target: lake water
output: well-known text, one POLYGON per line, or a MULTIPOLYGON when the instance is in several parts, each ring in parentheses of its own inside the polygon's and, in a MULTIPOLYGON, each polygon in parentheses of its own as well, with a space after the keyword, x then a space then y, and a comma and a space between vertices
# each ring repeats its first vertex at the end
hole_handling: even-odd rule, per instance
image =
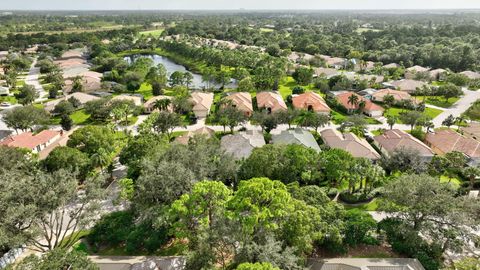
MULTIPOLYGON (((124 58, 129 64, 139 58, 144 57, 150 58, 154 61, 155 65, 163 64, 167 71, 169 77, 173 72, 177 71, 184 72, 190 72, 193 76, 193 81, 190 87, 196 89, 203 89, 207 87, 207 83, 202 80, 202 75, 198 74, 188 71, 184 66, 176 63, 171 60, 167 57, 162 56, 158 55, 142 55, 139 54, 135 55, 131 55, 124 58)), ((232 80, 232 82, 224 87, 228 88, 236 88, 237 86, 236 82, 232 80)), ((210 83, 210 86, 213 86, 219 89, 220 85, 210 83)))

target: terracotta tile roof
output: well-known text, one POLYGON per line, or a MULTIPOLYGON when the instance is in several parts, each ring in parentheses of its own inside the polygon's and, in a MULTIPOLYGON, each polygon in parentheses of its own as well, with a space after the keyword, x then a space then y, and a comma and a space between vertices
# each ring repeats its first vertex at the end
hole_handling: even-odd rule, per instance
POLYGON ((283 99, 279 94, 271 92, 261 92, 256 94, 257 104, 258 108, 267 108, 271 109, 272 112, 280 111, 284 111, 288 109, 283 99))
POLYGON ((427 133, 425 140, 427 145, 431 146, 434 151, 438 154, 441 155, 454 151, 460 152, 472 158, 476 158, 480 157, 480 142, 474 139, 465 137, 458 133, 452 130, 441 130, 434 133, 427 133))
POLYGON ((332 77, 338 75, 342 74, 341 73, 339 70, 332 68, 315 68, 314 71, 317 76, 319 76, 323 75, 327 77, 327 78, 332 77))
POLYGON ((384 134, 380 135, 374 137, 374 140, 384 149, 389 153, 393 153, 395 150, 403 148, 408 148, 416 150, 419 152, 420 156, 430 157, 434 155, 433 151, 426 145, 419 140, 407 133, 401 130, 395 129, 391 130, 387 130, 384 134))
POLYGON ((480 139, 480 123, 474 122, 470 122, 472 123, 469 123, 468 127, 461 127, 461 129, 460 129, 463 134, 469 137, 471 137, 475 139, 480 139))
POLYGON ((230 100, 239 110, 244 112, 247 113, 251 113, 253 112, 252 99, 250 93, 244 92, 234 92, 236 93, 232 93, 226 97, 225 98, 226 100, 230 100))
POLYGON ((384 111, 383 107, 380 106, 376 104, 353 92, 344 92, 335 96, 338 102, 348 110, 357 110, 359 109, 359 105, 358 105, 361 101, 365 101, 365 106, 364 111, 384 111), (358 97, 358 103, 354 104, 349 103, 349 97, 353 95, 358 97))
POLYGON ((383 102, 383 98, 387 95, 389 95, 393 96, 396 101, 407 100, 412 100, 412 98, 410 94, 406 92, 402 91, 395 90, 389 89, 380 89, 372 94, 372 99, 375 99, 373 100, 383 102))
POLYGON ((45 111, 49 111, 53 110, 56 105, 62 101, 67 100, 73 97, 77 99, 81 104, 84 104, 90 101, 97 100, 101 98, 85 93, 80 92, 76 92, 71 94, 70 94, 58 99, 47 102, 44 105, 45 111))
POLYGON ((212 93, 197 92, 193 92, 191 95, 191 99, 194 105, 193 110, 204 110, 208 112, 213 102, 214 94, 212 93))
POLYGON ((332 129, 327 129, 320 132, 322 139, 326 145, 330 147, 344 150, 350 153, 355 157, 363 157, 375 160, 380 158, 380 156, 370 144, 366 140, 358 138, 357 136, 352 133, 348 133, 342 134, 338 130, 332 129))
POLYGON ((324 99, 318 94, 314 92, 307 92, 299 95, 293 96, 292 100, 293 106, 297 109, 301 109, 308 110, 310 106, 315 112, 329 113, 331 109, 329 107, 326 103, 324 99))
POLYGON ((34 134, 30 132, 26 132, 18 135, 11 136, 7 138, 0 142, 0 145, 6 145, 4 146, 14 147, 25 148, 33 150, 39 145, 47 143, 56 137, 60 135, 60 131, 48 130, 44 130, 39 133, 34 135, 34 134))

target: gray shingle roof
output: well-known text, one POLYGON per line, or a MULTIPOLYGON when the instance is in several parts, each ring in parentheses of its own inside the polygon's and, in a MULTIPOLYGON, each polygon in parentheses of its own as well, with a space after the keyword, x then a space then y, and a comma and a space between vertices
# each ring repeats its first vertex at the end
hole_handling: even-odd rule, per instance
POLYGON ((319 146, 312 134, 307 130, 298 128, 294 130, 283 130, 280 134, 272 136, 272 142, 275 144, 299 144, 313 149, 319 152, 321 151, 319 146))

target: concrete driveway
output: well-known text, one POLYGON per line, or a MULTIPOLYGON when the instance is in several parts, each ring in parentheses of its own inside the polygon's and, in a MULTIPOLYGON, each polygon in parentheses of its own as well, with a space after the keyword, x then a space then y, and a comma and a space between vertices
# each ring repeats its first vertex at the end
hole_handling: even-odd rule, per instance
POLYGON ((464 95, 451 107, 447 109, 443 109, 445 110, 435 118, 433 120, 435 127, 439 127, 442 126, 442 122, 450 115, 454 115, 452 116, 457 117, 459 116, 467 110, 476 100, 480 99, 480 91, 474 91, 463 88, 464 95))

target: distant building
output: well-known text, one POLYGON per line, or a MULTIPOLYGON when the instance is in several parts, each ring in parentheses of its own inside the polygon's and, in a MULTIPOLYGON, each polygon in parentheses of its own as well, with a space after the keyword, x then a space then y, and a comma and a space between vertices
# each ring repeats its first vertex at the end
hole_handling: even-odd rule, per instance
POLYGON ((247 131, 245 132, 241 132, 237 134, 223 136, 221 139, 221 148, 228 154, 230 154, 236 159, 248 158, 252 152, 255 148, 264 146, 265 142, 264 137, 262 133, 257 131, 247 131))
POLYGON ((464 75, 470 79, 480 79, 480 74, 479 72, 467 71, 463 71, 465 72, 460 72, 460 74, 464 75))
POLYGON ((431 80, 436 81, 443 81, 445 78, 448 72, 447 70, 439 68, 440 69, 436 69, 429 71, 429 73, 431 80))
POLYGON ((313 149, 318 152, 322 151, 319 146, 314 137, 308 130, 298 128, 293 130, 285 130, 278 134, 272 136, 272 140, 273 144, 298 144, 313 149))
POLYGON ((308 92, 298 95, 294 95, 292 98, 293 107, 297 109, 301 109, 305 110, 312 111, 319 113, 329 114, 331 110, 329 106, 328 106, 323 98, 318 94, 314 92, 308 92))
POLYGON ((285 111, 288 109, 286 104, 283 99, 282 96, 277 93, 271 92, 259 92, 261 93, 257 93, 256 97, 257 103, 257 107, 260 109, 265 109, 270 112, 285 111))
POLYGON ((341 149, 347 151, 355 157, 362 157, 367 158, 373 160, 377 160, 380 158, 380 154, 376 152, 374 148, 364 139, 361 139, 352 133, 347 133, 341 134, 338 130, 334 129, 326 129, 320 132, 322 139, 326 145, 332 148, 341 149))
POLYGON ((112 98, 112 101, 116 100, 131 101, 137 106, 142 106, 143 102, 143 97, 135 95, 126 94, 123 94, 116 96, 112 98))
POLYGON ((388 69, 397 68, 401 67, 399 64, 395 63, 389 63, 391 64, 387 64, 383 66, 383 68, 388 69))
POLYGON ((384 97, 388 95, 389 95, 393 96, 394 100, 398 102, 405 100, 413 100, 411 95, 409 93, 402 91, 395 90, 389 89, 380 89, 371 94, 371 101, 384 102, 384 97))
POLYGON ((424 83, 426 82, 408 79, 402 79, 404 80, 399 80, 391 82, 391 86, 392 85, 397 89, 401 91, 404 91, 411 94, 411 93, 415 92, 417 88, 420 88, 428 84, 424 83))
POLYGON ((8 96, 10 92, 8 88, 3 86, 0 86, 0 96, 8 96))
POLYGON ((405 72, 405 79, 414 79, 418 76, 416 75, 422 74, 429 75, 430 68, 428 68, 416 65, 406 69, 405 72))
POLYGON ((100 99, 99 97, 95 96, 85 93, 80 92, 77 92, 70 94, 58 99, 47 102, 44 105, 44 109, 48 112, 52 112, 57 104, 61 102, 62 101, 69 100, 70 98, 74 98, 79 101, 80 104, 83 105, 90 101, 92 101, 100 99))

